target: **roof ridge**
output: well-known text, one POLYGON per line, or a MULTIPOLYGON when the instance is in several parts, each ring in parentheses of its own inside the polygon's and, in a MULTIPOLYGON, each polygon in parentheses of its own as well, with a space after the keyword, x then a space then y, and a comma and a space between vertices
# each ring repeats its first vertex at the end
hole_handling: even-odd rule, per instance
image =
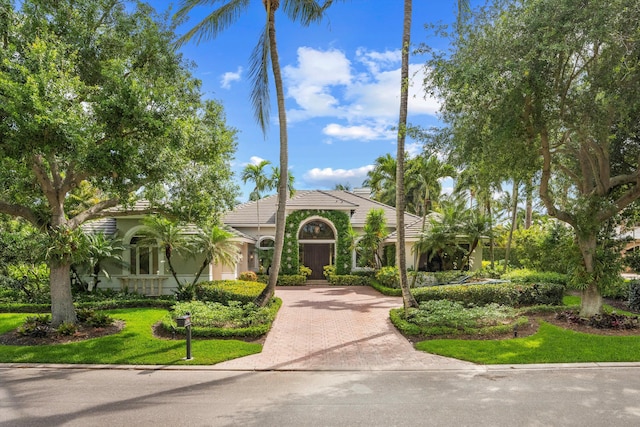
POLYGON ((316 191, 326 195, 350 204, 355 206, 359 206, 359 205, 352 203, 354 202, 349 201, 330 193, 330 191, 339 191, 344 192, 344 190, 316 190, 316 191))

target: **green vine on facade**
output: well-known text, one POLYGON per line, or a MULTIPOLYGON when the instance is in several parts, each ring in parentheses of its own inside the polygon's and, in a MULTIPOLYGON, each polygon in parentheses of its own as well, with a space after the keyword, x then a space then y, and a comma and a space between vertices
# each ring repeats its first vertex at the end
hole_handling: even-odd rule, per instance
POLYGON ((299 260, 299 255, 298 232, 302 222, 311 217, 322 217, 333 223, 337 231, 336 242, 336 260, 335 265, 337 274, 349 274, 351 271, 351 250, 349 241, 351 232, 351 225, 349 217, 347 213, 339 211, 325 210, 303 210, 293 212, 287 216, 284 242, 283 259, 281 270, 282 274, 298 274, 300 265, 299 260))

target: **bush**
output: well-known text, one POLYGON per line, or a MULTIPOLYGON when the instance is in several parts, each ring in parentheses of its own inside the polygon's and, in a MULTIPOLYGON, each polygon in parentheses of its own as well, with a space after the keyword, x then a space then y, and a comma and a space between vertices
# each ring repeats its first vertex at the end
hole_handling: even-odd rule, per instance
POLYGON ((75 324, 71 323, 64 322, 56 328, 56 332, 61 335, 66 336, 70 336, 76 333, 77 331, 77 327, 75 324))
POLYGON ((397 267, 383 267, 376 272, 375 278, 379 281, 381 285, 390 288, 400 288, 400 283, 399 272, 397 267))
POLYGON ((28 316, 22 326, 17 329, 18 334, 25 336, 36 337, 38 338, 47 336, 50 329, 50 315, 42 315, 32 316, 28 316))
POLYGON ((521 316, 515 308, 494 304, 481 307, 465 308, 461 303, 442 300, 422 303, 418 309, 409 309, 406 318, 404 314, 404 309, 397 309, 391 310, 390 316, 393 324, 404 334, 425 336, 466 334, 481 335, 510 332, 516 327, 526 324, 528 320, 526 316, 521 316))
POLYGON ((241 272, 238 277, 238 280, 243 281, 257 282, 258 278, 256 273, 252 271, 244 271, 246 272, 241 272))
POLYGON ((265 287, 264 283, 235 280, 217 280, 219 281, 204 282, 198 283, 196 287, 196 299, 200 301, 211 302, 217 302, 225 305, 230 301, 239 301, 243 303, 248 303, 254 301, 259 295, 265 287))
POLYGON ((457 301, 468 307, 473 306, 484 306, 492 303, 513 306, 548 305, 562 305, 562 298, 564 294, 564 286, 556 284, 532 284, 505 283, 499 284, 457 285, 449 285, 416 289, 412 292, 418 302, 424 302, 432 300, 444 300, 457 301))
POLYGON ((323 267, 323 274, 326 279, 329 280, 331 276, 335 274, 336 272, 336 267, 333 265, 327 265, 323 267))
POLYGON ((175 321, 175 317, 183 315, 187 312, 191 313, 192 325, 192 335, 199 337, 258 337, 268 332, 282 303, 279 298, 275 298, 265 307, 257 307, 254 303, 243 304, 239 302, 230 302, 228 306, 217 303, 194 301, 186 303, 178 303, 174 308, 174 312, 166 315, 162 322, 163 329, 171 332, 185 333, 185 328, 178 328, 175 321))
POLYGON ((192 283, 186 284, 180 283, 174 293, 176 300, 181 301, 190 301, 196 299, 196 289, 197 289, 196 285, 192 283))
POLYGON ((312 271, 309 267, 302 265, 299 268, 299 274, 304 276, 305 277, 305 281, 312 273, 312 271))
POLYGON ((305 284, 306 280, 306 276, 300 274, 298 275, 279 275, 277 283, 278 286, 300 286, 305 284))
POLYGON ((350 274, 352 275, 334 275, 330 276, 329 281, 330 285, 343 286, 364 286, 369 285, 370 281, 369 277, 365 276, 350 274))
POLYGON ((502 276, 503 279, 521 283, 523 282, 534 283, 554 283, 566 286, 568 279, 568 275, 554 272, 544 271, 545 272, 526 269, 518 269, 510 271, 502 276))
POLYGON ((632 310, 637 312, 640 311, 640 280, 634 280, 629 283, 628 298, 629 308, 632 310))

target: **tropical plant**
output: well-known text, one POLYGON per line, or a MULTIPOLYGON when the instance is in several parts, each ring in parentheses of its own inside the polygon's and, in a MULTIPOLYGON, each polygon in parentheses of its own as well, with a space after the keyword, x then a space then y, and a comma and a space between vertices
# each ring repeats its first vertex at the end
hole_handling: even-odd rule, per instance
POLYGON ((139 243, 140 245, 153 246, 157 245, 164 249, 165 256, 169 269, 179 287, 180 283, 173 262, 173 254, 182 254, 187 255, 191 253, 192 248, 182 229, 177 223, 165 218, 157 216, 146 216, 142 221, 144 228, 139 232, 143 237, 139 243))
MULTIPOLYGON (((276 38, 275 13, 280 8, 280 0, 262 0, 262 5, 266 13, 265 28, 252 54, 250 75, 253 83, 251 98, 256 119, 265 134, 269 121, 269 64, 274 78, 277 98, 280 144, 279 168, 281 172, 277 188, 278 204, 276 215, 276 231, 272 273, 269 277, 268 285, 255 302, 262 306, 266 305, 274 294, 281 262, 286 222, 286 204, 288 187, 288 141, 285 98, 276 38)), ((216 36, 239 18, 242 11, 255 2, 232 0, 228 0, 221 6, 216 8, 199 23, 180 38, 178 42, 183 43, 196 37, 198 42, 216 36)), ((334 0, 326 0, 321 6, 316 0, 284 0, 282 10, 292 21, 299 21, 305 26, 321 20, 327 7, 332 4, 334 0)), ((176 16, 185 17, 195 6, 212 4, 209 0, 183 0, 176 16)))
POLYGON ((52 326, 76 322, 70 283, 70 266, 74 262, 75 244, 69 239, 85 222, 114 215, 112 208, 121 205, 121 215, 130 215, 135 202, 143 197, 149 201, 147 213, 161 209, 192 221, 230 207, 235 198, 236 188, 231 181, 229 161, 235 146, 235 130, 226 127, 222 107, 215 102, 202 100, 199 83, 173 45, 174 35, 171 27, 160 19, 151 7, 140 2, 132 5, 110 0, 33 0, 29 1, 1 1, 0 91, 2 95, 0 141, 0 212, 29 221, 39 233, 50 235, 49 255, 52 326), (98 197, 86 197, 80 194, 88 181, 91 187, 86 194, 98 197))
POLYGON ((356 249, 360 257, 359 262, 360 266, 370 267, 378 269, 382 266, 382 260, 380 254, 381 243, 387 234, 385 215, 383 209, 371 209, 367 215, 365 224, 363 228, 364 233, 360 238, 356 245, 356 249))
POLYGON ((239 262, 241 255, 239 246, 232 240, 233 236, 232 233, 217 226, 204 226, 194 238, 190 250, 193 255, 199 255, 205 257, 192 283, 195 285, 204 269, 208 267, 211 263, 218 265, 234 266, 239 262))
POLYGON ((598 237, 610 219, 629 207, 640 198, 638 126, 637 113, 640 109, 640 57, 634 25, 640 18, 640 8, 624 0, 590 3, 588 8, 573 0, 528 0, 502 2, 478 11, 465 30, 465 36, 453 40, 453 52, 438 54, 430 61, 429 90, 441 95, 443 117, 452 130, 454 147, 468 163, 491 164, 522 183, 535 173, 539 174, 539 197, 550 215, 572 226, 582 258, 571 282, 582 291, 581 315, 588 317, 602 310, 601 285, 620 274, 610 269, 598 237))
MULTIPOLYGON (((109 271, 103 267, 106 261, 122 266, 129 265, 123 261, 122 255, 125 248, 121 239, 114 236, 106 236, 103 232, 86 234, 86 238, 88 243, 88 248, 86 258, 80 263, 85 265, 92 280, 91 286, 87 287, 86 291, 96 291, 100 282, 99 275, 101 272, 105 277, 110 278, 109 271)), ((75 266, 72 266, 72 270, 75 270, 75 266)))
POLYGON ((271 163, 267 160, 261 160, 258 164, 247 164, 242 170, 241 179, 243 183, 252 182, 254 187, 250 194, 249 198, 256 202, 257 220, 257 240, 259 243, 261 237, 260 226, 261 222, 259 205, 260 199, 262 199, 264 192, 273 188, 273 181, 268 178, 265 173, 264 168, 271 163))
POLYGON ((367 179, 363 182, 363 186, 371 188, 372 192, 372 199, 376 200, 391 206, 395 206, 396 192, 396 180, 397 166, 396 159, 389 153, 375 159, 373 169, 367 173, 367 179))

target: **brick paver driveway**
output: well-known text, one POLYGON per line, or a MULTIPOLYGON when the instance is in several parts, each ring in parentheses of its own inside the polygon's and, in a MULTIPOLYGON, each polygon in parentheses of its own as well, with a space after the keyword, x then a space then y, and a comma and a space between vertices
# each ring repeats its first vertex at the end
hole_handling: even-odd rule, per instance
POLYGON ((412 346, 392 325, 388 315, 390 308, 402 306, 402 298, 385 296, 369 287, 306 286, 302 287, 278 287, 275 294, 284 301, 279 314, 265 342, 262 353, 215 365, 219 369, 260 370, 412 370, 453 369, 470 368, 474 364, 416 351, 412 346))

